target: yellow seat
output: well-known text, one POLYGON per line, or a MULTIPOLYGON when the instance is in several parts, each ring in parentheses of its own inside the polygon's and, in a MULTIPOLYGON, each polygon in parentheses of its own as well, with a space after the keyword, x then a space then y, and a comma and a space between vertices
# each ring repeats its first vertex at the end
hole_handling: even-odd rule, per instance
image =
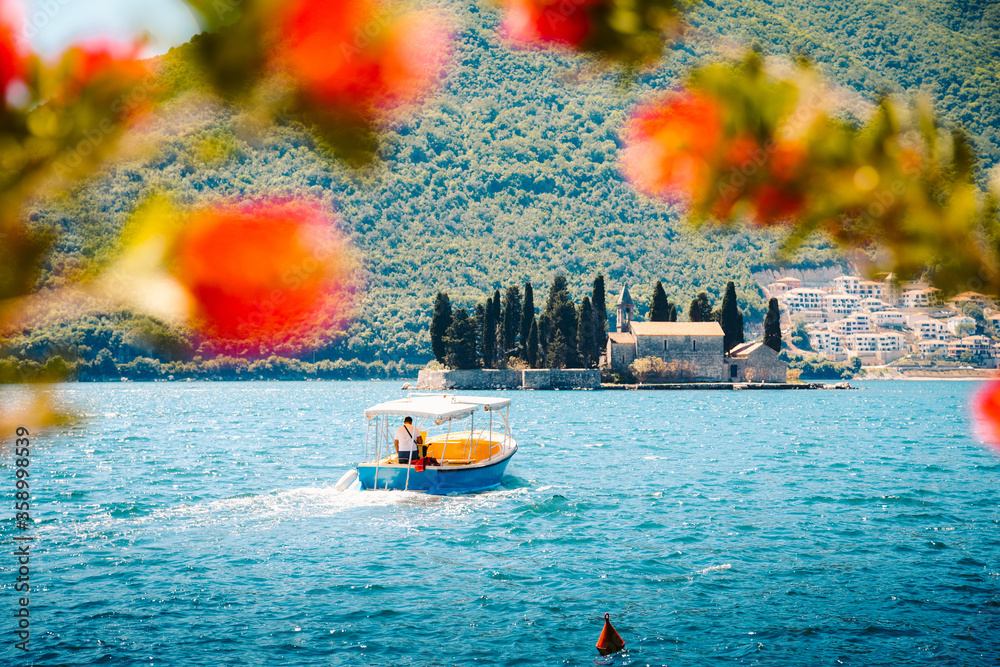
POLYGON ((447 435, 439 435, 426 440, 427 448, 427 455, 441 461, 446 465, 466 464, 484 460, 490 457, 491 447, 497 454, 498 441, 481 434, 472 435, 468 432, 460 432, 447 435))

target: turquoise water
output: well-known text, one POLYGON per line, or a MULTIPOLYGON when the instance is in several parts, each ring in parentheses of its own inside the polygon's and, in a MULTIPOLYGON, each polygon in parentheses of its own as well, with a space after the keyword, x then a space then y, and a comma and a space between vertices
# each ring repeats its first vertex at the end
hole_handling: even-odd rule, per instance
MULTIPOLYGON (((965 406, 973 383, 869 383, 859 392, 509 392, 519 449, 501 489, 468 497, 433 497, 401 492, 337 493, 332 486, 361 456, 364 406, 400 395, 397 382, 310 383, 67 384, 60 395, 88 418, 35 440, 32 455, 34 510, 30 663, 52 665, 593 665, 604 612, 610 613, 629 650, 603 662, 618 665, 999 665, 1000 656, 1000 457, 969 438, 965 406)), ((13 648, 13 557, 0 557, 0 664, 23 664, 26 656, 13 648)), ((12 457, 4 451, 4 507, 13 507, 12 457)), ((5 546, 15 532, 11 516, 2 523, 5 546)))

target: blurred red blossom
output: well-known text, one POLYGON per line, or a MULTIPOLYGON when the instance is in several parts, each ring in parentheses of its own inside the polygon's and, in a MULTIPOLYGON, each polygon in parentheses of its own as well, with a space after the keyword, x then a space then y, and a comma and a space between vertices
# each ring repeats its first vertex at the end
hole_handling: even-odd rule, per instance
POLYGON ((637 188, 650 195, 676 202, 688 201, 707 185, 712 157, 720 150, 722 137, 722 123, 718 108, 708 98, 692 93, 679 93, 640 107, 635 113, 626 131, 626 147, 623 155, 624 173, 637 188))
POLYGON ((614 62, 630 66, 654 64, 662 57, 666 43, 680 35, 683 30, 683 14, 694 4, 685 0, 526 0, 498 0, 506 9, 503 29, 509 39, 517 43, 540 46, 554 46, 595 55, 606 62, 614 62))
POLYGON ((332 218, 318 205, 284 201, 272 201, 246 206, 224 204, 193 213, 177 241, 171 270, 196 303, 195 325, 218 344, 266 348, 300 349, 316 343, 323 333, 346 319, 350 300, 352 263, 345 240, 337 231, 332 218))
POLYGON ((995 379, 982 386, 974 398, 972 404, 973 411, 979 437, 985 442, 997 449, 1000 450, 1000 379, 995 379))
POLYGON ((24 62, 24 55, 17 41, 17 34, 19 19, 15 4, 10 0, 0 0, 0 104, 4 101, 9 85, 23 76, 25 67, 24 62))
POLYGON ((747 133, 734 134, 727 126, 724 104, 698 91, 684 90, 640 106, 626 129, 623 171, 636 188, 650 196, 708 211, 712 216, 724 220, 738 213, 760 224, 769 225, 794 217, 803 208, 805 201, 802 188, 797 184, 800 169, 806 158, 806 150, 797 144, 770 139, 763 142, 747 133))
POLYGON ((373 112, 394 108, 417 101, 435 85, 448 56, 450 33, 440 15, 432 11, 413 11, 401 14, 394 13, 391 5, 367 0, 344 0, 334 3, 317 0, 296 0, 283 9, 278 28, 279 34, 277 60, 296 81, 302 94, 315 104, 326 105, 347 113, 366 117, 373 112))
POLYGON ((509 38, 524 43, 545 43, 565 45, 578 48, 584 45, 594 29, 594 24, 587 10, 605 0, 508 0, 504 28, 509 38))

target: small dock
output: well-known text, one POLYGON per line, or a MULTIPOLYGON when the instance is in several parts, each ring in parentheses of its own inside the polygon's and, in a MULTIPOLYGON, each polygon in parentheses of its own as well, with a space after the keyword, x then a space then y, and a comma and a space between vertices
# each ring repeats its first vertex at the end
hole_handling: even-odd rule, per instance
POLYGON ((687 383, 637 384, 623 384, 601 383, 601 390, 610 390, 649 391, 664 390, 772 390, 850 390, 856 388, 845 382, 833 384, 819 383, 709 383, 689 382, 687 383))

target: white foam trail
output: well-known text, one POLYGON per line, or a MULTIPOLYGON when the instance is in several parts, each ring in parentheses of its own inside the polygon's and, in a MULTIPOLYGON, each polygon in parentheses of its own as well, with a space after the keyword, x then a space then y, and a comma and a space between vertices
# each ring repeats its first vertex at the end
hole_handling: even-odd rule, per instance
MULTIPOLYGON (((435 505, 434 511, 441 515, 457 516, 479 511, 528 493, 527 489, 503 489, 467 496, 438 496, 412 491, 337 491, 332 485, 327 487, 305 487, 254 495, 183 504, 155 510, 144 516, 113 517, 108 514, 99 514, 71 524, 70 530, 81 538, 108 531, 127 532, 152 523, 167 526, 178 523, 182 531, 193 527, 227 526, 238 531, 270 528, 274 523, 311 518, 331 517, 356 508, 385 508, 399 505, 419 508, 435 505)), ((367 520, 378 522, 383 515, 373 511, 367 520)), ((64 523, 51 526, 57 533, 68 527, 64 523)))
POLYGON ((702 575, 707 574, 711 572, 718 571, 723 571, 728 570, 732 568, 732 564, 722 564, 709 567, 699 571, 696 573, 702 575))

